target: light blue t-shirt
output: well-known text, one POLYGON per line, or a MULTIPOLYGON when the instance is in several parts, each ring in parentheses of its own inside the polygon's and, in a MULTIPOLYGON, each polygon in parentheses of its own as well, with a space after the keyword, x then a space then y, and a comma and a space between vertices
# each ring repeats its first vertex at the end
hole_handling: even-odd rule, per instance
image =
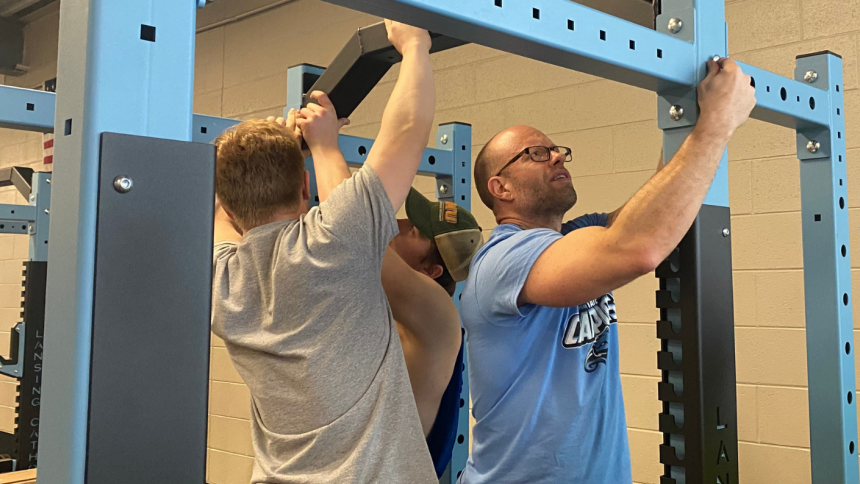
MULTIPOLYGON (((632 480, 630 457, 619 368, 619 348, 614 299, 611 293, 578 307, 556 308, 533 305, 517 306, 517 299, 534 263, 543 251, 564 235, 549 229, 523 230, 515 225, 507 224, 495 227, 488 241, 475 255, 461 300, 461 317, 466 333, 469 379, 475 420, 472 453, 459 480, 461 484, 507 483, 552 484, 629 484, 632 480)), ((606 225, 607 214, 591 214, 564 224, 562 233, 588 226, 606 225)))

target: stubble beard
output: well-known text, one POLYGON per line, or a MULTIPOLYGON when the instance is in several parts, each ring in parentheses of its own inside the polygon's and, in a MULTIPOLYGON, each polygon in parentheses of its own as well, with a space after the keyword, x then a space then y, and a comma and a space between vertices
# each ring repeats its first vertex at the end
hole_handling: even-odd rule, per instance
POLYGON ((561 217, 575 205, 577 201, 577 195, 572 183, 563 187, 554 188, 543 185, 535 186, 525 191, 524 210, 531 216, 541 220, 561 217))

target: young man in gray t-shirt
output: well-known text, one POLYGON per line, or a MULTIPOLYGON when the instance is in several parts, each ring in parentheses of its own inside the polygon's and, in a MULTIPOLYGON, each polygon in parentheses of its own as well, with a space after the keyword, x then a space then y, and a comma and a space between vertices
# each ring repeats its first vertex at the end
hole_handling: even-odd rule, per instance
MULTIPOLYGON (((403 57, 400 75, 384 114, 379 134, 361 171, 331 190, 319 207, 308 210, 309 180, 296 134, 274 122, 248 120, 217 139, 216 192, 224 209, 245 234, 240 244, 229 239, 224 220, 217 221, 213 284, 213 331, 224 340, 234 364, 252 392, 252 437, 256 457, 252 483, 431 483, 436 481, 419 420, 399 340, 380 281, 381 264, 387 244, 397 232, 395 213, 405 200, 427 141, 434 114, 435 94, 429 55, 430 39, 426 31, 387 21, 390 40, 403 57)), ((337 127, 313 116, 313 106, 297 120, 317 164, 324 164, 337 146, 337 127)))

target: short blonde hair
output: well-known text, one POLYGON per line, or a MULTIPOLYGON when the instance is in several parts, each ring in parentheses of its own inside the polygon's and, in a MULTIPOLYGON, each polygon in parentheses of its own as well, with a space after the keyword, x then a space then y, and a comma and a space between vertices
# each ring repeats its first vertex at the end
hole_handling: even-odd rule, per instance
POLYGON ((265 223, 279 210, 293 210, 299 206, 304 182, 305 164, 300 145, 295 135, 285 127, 273 121, 249 120, 241 123, 223 133, 214 141, 217 151, 215 189, 217 196, 227 211, 233 215, 240 226, 246 231, 265 223))

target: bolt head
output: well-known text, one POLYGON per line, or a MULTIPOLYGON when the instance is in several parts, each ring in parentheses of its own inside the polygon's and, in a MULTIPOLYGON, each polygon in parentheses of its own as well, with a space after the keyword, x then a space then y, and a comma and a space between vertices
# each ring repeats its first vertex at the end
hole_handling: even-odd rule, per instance
POLYGON ((724 228, 723 230, 722 228, 722 233, 723 237, 728 237, 730 234, 730 229, 728 228, 724 228))
POLYGON ((120 175, 115 178, 113 184, 116 191, 120 193, 128 193, 133 187, 133 183, 132 179, 124 175, 120 175))
POLYGON ((443 184, 439 186, 439 192, 443 194, 446 194, 448 191, 448 186, 443 184))
POLYGON ((448 140, 448 135, 444 134, 443 134, 440 139, 441 143, 443 144, 447 144, 448 140))
POLYGON ((683 21, 679 18, 674 17, 669 20, 668 27, 669 32, 673 34, 677 34, 681 31, 683 27, 683 21))
POLYGON ((684 108, 678 105, 674 105, 670 108, 669 113, 670 116, 673 120, 678 121, 683 118, 684 112, 684 108))
POLYGON ((810 70, 806 72, 804 76, 804 80, 808 83, 814 83, 818 78, 818 74, 815 70, 810 70))
POLYGON ((811 153, 815 153, 819 151, 820 147, 820 143, 814 140, 807 142, 807 151, 811 153))

